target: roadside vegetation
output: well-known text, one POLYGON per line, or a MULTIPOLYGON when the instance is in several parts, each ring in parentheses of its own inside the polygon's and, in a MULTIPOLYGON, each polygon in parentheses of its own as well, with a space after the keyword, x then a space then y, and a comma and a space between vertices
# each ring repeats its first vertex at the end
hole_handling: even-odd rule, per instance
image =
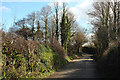
POLYGON ((13 26, 8 30, 8 32, 4 30, 5 25, 3 23, 2 28, 0 31, 2 38, 2 52, 0 52, 0 54, 2 57, 2 78, 4 79, 17 78, 43 78, 48 75, 52 72, 59 70, 61 68, 72 59, 76 58, 82 54, 81 49, 82 44, 84 44, 87 40, 84 34, 78 26, 73 14, 67 10, 69 9, 65 3, 64 2, 62 7, 60 7, 58 3, 55 3, 53 8, 52 8, 48 5, 44 7, 39 11, 34 12, 28 15, 24 18, 20 20, 14 22, 13 26), (63 12, 59 13, 60 9, 63 12))
POLYGON ((93 41, 95 45, 96 50, 96 54, 94 54, 95 60, 96 60, 98 64, 98 68, 103 75, 103 76, 108 78, 113 77, 117 77, 115 78, 119 77, 120 71, 120 2, 116 0, 112 0, 114 1, 108 2, 109 1, 97 2, 93 3, 93 11, 92 11, 89 13, 88 14, 92 19, 91 23, 94 27, 94 31, 95 35, 93 41))

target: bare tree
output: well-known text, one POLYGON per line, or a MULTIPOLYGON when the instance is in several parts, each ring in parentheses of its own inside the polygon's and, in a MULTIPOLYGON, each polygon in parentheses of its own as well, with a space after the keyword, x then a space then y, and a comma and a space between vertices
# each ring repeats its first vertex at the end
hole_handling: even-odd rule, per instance
POLYGON ((43 23, 44 21, 45 27, 45 44, 47 42, 48 36, 48 18, 50 17, 51 13, 51 7, 47 5, 47 6, 42 8, 41 12, 41 16, 43 23))
POLYGON ((119 13, 119 6, 118 2, 117 2, 114 0, 112 1, 114 2, 108 2, 106 1, 102 2, 98 2, 94 3, 94 10, 90 13, 88 14, 93 17, 92 25, 95 27, 96 31, 95 34, 96 32, 96 36, 99 52, 99 53, 103 53, 99 51, 103 51, 110 46, 112 41, 117 40, 118 40, 118 34, 119 26, 118 28, 119 24, 119 15, 118 17, 119 13))
POLYGON ((27 27, 27 25, 26 25, 26 19, 24 18, 22 20, 19 20, 19 21, 15 22, 15 25, 13 25, 19 27, 19 28, 16 28, 17 27, 11 28, 11 31, 17 33, 19 35, 23 36, 25 38, 25 40, 28 40, 28 37, 29 35, 28 32, 30 31, 30 28, 27 27), (15 28, 16 28, 16 29, 15 28), (14 30, 14 31, 13 31, 14 30))
POLYGON ((51 42, 51 43, 55 42, 56 38, 55 40, 56 34, 55 36, 56 26, 55 28, 56 24, 54 16, 54 13, 53 16, 50 17, 50 23, 49 30, 49 34, 50 38, 49 38, 51 42))
POLYGON ((41 15, 39 11, 36 13, 36 21, 37 31, 35 33, 35 37, 38 41, 42 41, 43 37, 43 31, 41 29, 41 21, 40 23, 41 19, 41 15))
POLYGON ((58 28, 59 24, 58 21, 59 23, 58 17, 59 5, 59 3, 57 1, 55 4, 54 2, 56 16, 55 15, 56 23, 56 39, 58 42, 59 36, 59 32, 58 28))
POLYGON ((28 15, 28 20, 27 18, 28 23, 32 26, 32 31, 31 29, 32 35, 32 39, 34 40, 35 27, 35 12, 33 12, 33 13, 28 15))
POLYGON ((98 46, 97 45, 98 49, 98 52, 101 53, 103 53, 100 51, 104 51, 108 46, 110 39, 110 31, 109 33, 110 29, 110 26, 109 28, 110 24, 108 23, 112 23, 109 21, 111 20, 110 16, 111 18, 110 13, 110 3, 108 2, 96 2, 92 5, 94 5, 94 10, 88 14, 93 17, 92 25, 97 28, 94 29, 97 29, 95 33, 97 41, 99 42, 97 42, 98 46))

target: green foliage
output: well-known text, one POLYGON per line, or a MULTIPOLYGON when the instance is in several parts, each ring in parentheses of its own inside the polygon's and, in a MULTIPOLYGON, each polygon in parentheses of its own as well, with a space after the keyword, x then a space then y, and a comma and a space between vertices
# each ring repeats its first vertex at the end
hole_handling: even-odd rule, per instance
POLYGON ((65 36, 66 32, 66 25, 65 20, 66 22, 65 11, 65 6, 63 4, 63 11, 62 20, 60 24, 61 28, 61 43, 64 48, 65 46, 64 47, 65 43, 66 35, 65 36))
POLYGON ((59 2, 55 3, 55 8, 56 16, 55 21, 56 19, 56 38, 57 42, 59 38, 59 31, 58 27, 59 25, 58 21, 59 21, 58 17, 59 7, 59 3, 57 3, 59 2))
POLYGON ((71 24, 72 24, 70 19, 69 21, 68 15, 66 15, 65 3, 64 5, 63 3, 63 12, 61 24, 60 23, 61 29, 61 43, 64 48, 65 48, 65 49, 67 53, 67 50, 68 46, 67 46, 69 42, 71 34, 71 24))
POLYGON ((51 48, 47 45, 41 44, 39 44, 37 55, 36 53, 19 53, 19 51, 16 51, 18 50, 12 47, 10 47, 10 43, 3 43, 2 60, 3 66, 2 75, 3 73, 2 77, 5 78, 9 79, 12 78, 39 78, 44 77, 44 76, 49 74, 49 73, 57 70, 63 66, 63 65, 67 63, 67 59, 66 61, 64 57, 63 59, 58 53, 53 52, 51 48), (26 54, 28 55, 25 55, 26 54))

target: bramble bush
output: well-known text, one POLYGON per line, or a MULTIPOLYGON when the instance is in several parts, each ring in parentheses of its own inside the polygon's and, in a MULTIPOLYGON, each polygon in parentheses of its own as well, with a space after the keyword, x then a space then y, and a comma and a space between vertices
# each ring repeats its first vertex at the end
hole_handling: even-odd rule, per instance
POLYGON ((2 65, 3 63, 2 70, 2 77, 3 79, 8 78, 6 79, 15 78, 41 78, 47 75, 51 72, 55 71, 62 67, 62 66, 68 62, 65 58, 65 56, 66 56, 63 48, 59 46, 55 46, 55 45, 51 47, 50 45, 30 40, 26 40, 20 36, 17 35, 13 33, 4 33, 2 36, 3 40, 2 41, 2 65), (58 50, 60 51, 57 51, 58 50))

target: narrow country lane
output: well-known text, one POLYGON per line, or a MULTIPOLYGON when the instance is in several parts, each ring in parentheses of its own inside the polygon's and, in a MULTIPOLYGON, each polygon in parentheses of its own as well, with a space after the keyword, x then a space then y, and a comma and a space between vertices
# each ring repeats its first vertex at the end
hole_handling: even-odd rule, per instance
POLYGON ((90 57, 93 56, 89 54, 85 54, 79 59, 75 59, 71 61, 61 70, 57 72, 55 72, 48 77, 50 78, 100 78, 100 75, 97 71, 95 61, 90 57))

